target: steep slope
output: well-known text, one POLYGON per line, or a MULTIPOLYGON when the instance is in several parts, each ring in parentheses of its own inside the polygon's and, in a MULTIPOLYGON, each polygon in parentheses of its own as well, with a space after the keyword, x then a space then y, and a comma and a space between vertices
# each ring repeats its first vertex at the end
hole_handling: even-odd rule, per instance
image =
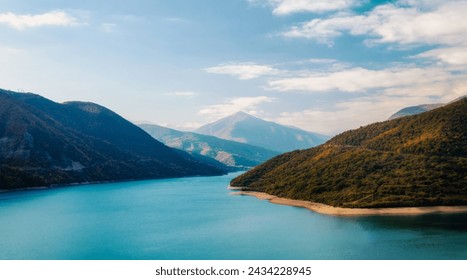
POLYGON ((240 169, 250 168, 264 162, 269 159, 279 154, 273 151, 238 142, 226 140, 211 136, 188 132, 179 131, 156 125, 146 124, 138 125, 156 139, 168 146, 186 151, 192 154, 206 156, 214 159, 228 166, 240 169))
POLYGON ((308 148, 318 145, 326 141, 329 137, 315 133, 305 131, 295 128, 285 126, 272 122, 265 121, 250 115, 242 112, 237 113, 201 127, 195 131, 198 133, 210 135, 229 140, 245 143, 275 151, 283 152, 308 148))
POLYGON ((245 189, 266 192, 277 196, 323 203, 334 206, 347 207, 392 207, 446 205, 467 205, 467 98, 434 110, 417 115, 369 125, 356 130, 347 131, 333 138, 321 146, 306 150, 283 154, 234 179, 231 184, 245 189))
POLYGON ((108 109, 92 103, 74 102, 59 104, 34 94, 26 94, 0 90, 0 188, 5 189, 91 181, 138 179, 145 178, 156 178, 201 175, 213 175, 224 174, 223 170, 201 163, 189 155, 179 153, 157 141, 142 130, 108 109))

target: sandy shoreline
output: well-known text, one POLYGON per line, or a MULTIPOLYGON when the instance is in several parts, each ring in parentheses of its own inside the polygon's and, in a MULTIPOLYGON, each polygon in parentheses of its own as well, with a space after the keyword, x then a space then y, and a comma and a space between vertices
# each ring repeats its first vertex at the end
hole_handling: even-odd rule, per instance
POLYGON ((282 198, 272 195, 266 193, 249 191, 236 191, 231 193, 234 195, 243 195, 252 196, 262 200, 267 200, 272 203, 276 204, 299 207, 302 207, 318 213, 330 215, 345 216, 391 215, 417 215, 435 213, 462 213, 467 212, 467 206, 445 206, 423 207, 412 207, 390 208, 343 208, 330 206, 325 204, 309 202, 310 201, 297 200, 282 198))

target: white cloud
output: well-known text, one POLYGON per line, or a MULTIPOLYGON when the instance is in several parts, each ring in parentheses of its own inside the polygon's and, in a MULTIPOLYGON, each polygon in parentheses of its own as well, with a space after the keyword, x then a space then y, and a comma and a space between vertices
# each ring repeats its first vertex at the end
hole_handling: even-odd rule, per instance
POLYGON ((67 13, 62 11, 52 11, 42 14, 33 15, 27 14, 23 15, 19 15, 9 12, 0 14, 0 23, 6 24, 16 29, 23 30, 27 28, 39 27, 44 26, 72 26, 78 24, 78 20, 74 17, 67 13))
POLYGON ((467 66, 467 46, 458 46, 460 47, 455 47, 441 48, 430 50, 422 53, 414 57, 423 58, 428 58, 435 59, 448 64, 456 66, 467 66))
POLYGON ((273 14, 278 15, 285 15, 302 12, 323 13, 325 12, 336 11, 350 8, 357 5, 364 1, 360 0, 331 0, 333 1, 325 0, 249 0, 250 3, 259 4, 263 3, 273 8, 273 14))
POLYGON ((460 73, 450 72, 448 68, 433 66, 422 68, 401 66, 380 70, 371 70, 359 68, 353 68, 339 72, 321 73, 314 76, 283 80, 276 85, 278 90, 339 91, 353 92, 357 94, 346 96, 351 100, 343 102, 338 102, 329 108, 315 108, 299 111, 284 112, 275 121, 285 124, 297 126, 301 128, 326 134, 334 134, 378 121, 383 121, 397 111, 405 107, 422 104, 437 103, 445 103, 453 100, 458 97, 467 95, 467 74, 461 71, 460 73))
POLYGON ((307 130, 330 135, 333 135, 349 129, 357 128, 362 125, 387 119, 393 113, 406 106, 406 103, 399 99, 389 104, 388 100, 380 101, 362 99, 354 101, 338 103, 334 108, 328 110, 318 109, 311 109, 295 112, 285 112, 275 121, 288 125, 295 125, 307 130))
POLYGON ((294 91, 317 92, 335 91, 350 92, 364 92, 369 90, 378 89, 400 88, 409 86, 431 84, 438 82, 446 82, 453 78, 449 73, 440 68, 396 67, 380 70, 371 70, 363 68, 353 68, 341 70, 333 72, 316 73, 305 76, 281 79, 273 80, 269 81, 269 88, 273 90, 282 91, 294 91))
POLYGON ((306 60, 302 61, 305 62, 317 64, 332 64, 339 63, 339 61, 335 59, 329 59, 317 58, 313 58, 311 59, 306 60))
POLYGON ((168 96, 187 97, 193 97, 197 95, 197 93, 192 91, 177 91, 173 92, 168 92, 164 94, 168 96))
POLYGON ((443 99, 432 99, 428 97, 419 96, 405 97, 394 97, 382 95, 359 98, 351 101, 341 102, 336 104, 331 108, 322 109, 318 108, 313 108, 301 111, 283 113, 274 121, 287 125, 292 125, 300 127, 304 129, 329 135, 334 135, 349 129, 354 129, 374 122, 387 120, 393 114, 405 107, 423 104, 446 102, 450 101, 461 95, 451 96, 449 100, 443 99))
POLYGON ((378 6, 368 13, 361 15, 346 13, 339 13, 325 19, 317 18, 290 29, 282 34, 287 37, 292 37, 312 39, 322 43, 331 44, 334 38, 345 33, 353 35, 364 35, 373 37, 367 40, 367 44, 394 43, 402 45, 425 44, 438 44, 453 45, 467 43, 467 18, 465 14, 467 7, 467 1, 436 1, 429 5, 424 1, 406 1, 378 6))
POLYGON ((230 75, 242 80, 246 80, 260 77, 266 75, 274 75, 280 73, 280 71, 269 65, 264 65, 248 62, 246 63, 236 63, 221 65, 204 69, 205 71, 209 73, 230 75))
POLYGON ((360 31, 361 34, 368 32, 369 25, 366 21, 364 16, 359 16, 347 14, 340 14, 333 17, 325 19, 317 18, 297 26, 293 26, 290 30, 282 33, 283 36, 291 38, 303 38, 315 40, 320 43, 331 45, 333 44, 333 39, 341 35, 347 31, 353 33, 357 33, 352 31, 360 26, 360 28, 364 26, 366 32, 360 31))
POLYGON ((258 106, 263 103, 273 102, 275 99, 267 96, 257 96, 253 97, 243 97, 235 98, 231 99, 224 103, 208 106, 199 111, 200 114, 205 115, 210 115, 215 119, 227 116, 235 113, 239 111, 244 111, 248 113, 255 114, 258 106))

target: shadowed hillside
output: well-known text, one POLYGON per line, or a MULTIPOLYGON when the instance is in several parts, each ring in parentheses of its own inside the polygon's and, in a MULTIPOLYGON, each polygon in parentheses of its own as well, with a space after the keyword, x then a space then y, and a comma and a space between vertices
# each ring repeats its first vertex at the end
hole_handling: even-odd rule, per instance
POLYGON ((26 94, 0 90, 0 189, 6 189, 94 181, 105 181, 202 175, 219 175, 226 172, 211 165, 203 164, 186 153, 179 153, 157 141, 138 127, 111 111, 97 104, 82 102, 71 102, 59 104, 34 94, 26 94))

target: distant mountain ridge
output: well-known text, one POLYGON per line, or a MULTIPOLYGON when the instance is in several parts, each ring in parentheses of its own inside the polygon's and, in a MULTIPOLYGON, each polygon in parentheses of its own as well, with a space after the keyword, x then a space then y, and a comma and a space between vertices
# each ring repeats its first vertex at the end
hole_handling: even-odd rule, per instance
POLYGON ((188 154, 173 150, 154 139, 144 131, 105 107, 87 102, 70 102, 59 104, 35 94, 0 90, 0 189, 20 188, 95 181, 107 181, 204 175, 223 175, 225 171, 215 166, 203 163, 188 154))
POLYGON ((388 120, 390 120, 402 117, 414 115, 429 111, 443 106, 446 104, 440 103, 437 104, 425 104, 407 107, 404 108, 400 110, 388 118, 388 120))
POLYGON ((357 208, 467 205, 467 97, 458 101, 430 111, 416 115, 368 125, 355 130, 350 130, 336 136, 324 144, 314 148, 282 154, 232 180, 231 185, 247 190, 264 192, 281 197, 317 202, 339 207, 357 208))
POLYGON ((240 169, 247 169, 255 166, 279 154, 280 153, 243 143, 222 139, 212 136, 189 132, 184 132, 156 125, 148 124, 140 124, 139 126, 156 139, 170 147, 180 149, 190 153, 206 156, 214 159, 237 170, 240 169))
POLYGON ((326 141, 329 137, 320 134, 309 132, 303 130, 282 125, 276 123, 263 120, 242 112, 238 112, 217 121, 203 126, 196 130, 197 133, 215 136, 223 139, 241 142, 275 151, 282 152, 308 148, 321 144, 326 141))
POLYGON ((454 103, 467 97, 467 96, 464 95, 457 98, 447 103, 426 104, 417 105, 415 106, 405 107, 389 117, 388 120, 390 120, 402 117, 414 115, 429 111, 435 109, 439 108, 448 104, 454 103))

